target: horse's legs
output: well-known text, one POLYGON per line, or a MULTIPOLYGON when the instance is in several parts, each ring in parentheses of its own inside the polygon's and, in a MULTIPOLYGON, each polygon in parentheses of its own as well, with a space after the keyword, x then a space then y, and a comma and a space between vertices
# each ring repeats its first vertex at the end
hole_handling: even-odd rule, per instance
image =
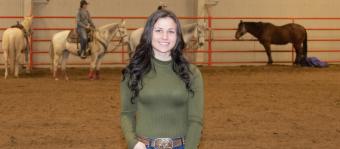
POLYGON ((21 61, 20 62, 21 53, 19 52, 15 52, 18 54, 15 56, 14 65, 15 66, 14 73, 15 77, 19 77, 19 64, 21 61))
MULTIPOLYGON (((29 64, 29 52, 30 48, 26 47, 24 50, 24 55, 25 53, 24 60, 24 64, 26 68, 25 70, 27 74, 31 72, 29 64)), ((29 46, 28 43, 27 46, 29 46)))
POLYGON ((91 58, 90 66, 90 70, 88 76, 89 79, 93 80, 94 78, 94 74, 95 76, 94 71, 96 68, 96 66, 98 58, 98 54, 94 53, 92 53, 91 58))
POLYGON ((66 62, 68 58, 69 54, 70 53, 65 50, 63 53, 63 56, 61 60, 61 69, 64 76, 65 80, 69 80, 69 78, 67 74, 66 67, 66 62))
POLYGON ((266 43, 262 43, 263 47, 264 46, 268 59, 267 65, 268 64, 272 64, 273 62, 271 54, 271 49, 270 44, 266 43))
POLYGON ((95 75, 95 79, 98 79, 96 80, 100 79, 100 69, 101 65, 104 55, 104 53, 103 53, 99 55, 97 59, 96 66, 95 70, 96 68, 95 75))
POLYGON ((293 47, 294 47, 296 53, 296 57, 294 63, 296 65, 302 65, 302 61, 301 56, 302 58, 302 52, 301 43, 293 43, 293 47))
POLYGON ((53 66, 52 65, 53 69, 52 67, 53 73, 53 78, 56 80, 58 80, 57 74, 58 68, 59 60, 61 56, 59 54, 55 53, 54 55, 53 66))
POLYGON ((3 57, 4 55, 4 62, 5 70, 5 74, 4 78, 7 79, 8 75, 8 51, 7 53, 4 49, 3 57))

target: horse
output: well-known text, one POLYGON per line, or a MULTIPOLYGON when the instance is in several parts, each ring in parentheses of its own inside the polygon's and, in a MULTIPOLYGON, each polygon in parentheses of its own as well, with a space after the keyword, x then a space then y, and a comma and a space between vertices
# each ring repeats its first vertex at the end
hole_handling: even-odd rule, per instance
MULTIPOLYGON (((10 71, 12 74, 13 72, 15 77, 19 77, 19 63, 23 63, 22 60, 22 53, 25 53, 24 52, 28 54, 28 45, 29 47, 28 39, 31 34, 32 19, 34 18, 30 17, 24 17, 24 19, 21 23, 6 29, 3 33, 2 40, 2 46, 4 59, 5 73, 4 78, 7 79, 8 75, 8 64, 10 64, 10 71)), ((27 60, 26 63, 26 72, 29 72, 29 68, 27 60)))
MULTIPOLYGON (((184 42, 187 44, 187 48, 196 49, 197 49, 203 46, 205 42, 205 31, 207 28, 206 24, 202 25, 197 23, 193 23, 191 24, 187 24, 185 25, 181 28, 182 30, 184 42), (187 43, 189 43, 189 42, 193 37, 196 38, 195 43, 191 45, 187 43)), ((129 38, 128 47, 129 45, 129 57, 131 58, 136 48, 140 41, 141 36, 144 30, 144 28, 143 27, 135 30, 130 33, 129 38)))
POLYGON ((235 34, 235 38, 238 40, 247 32, 256 37, 261 44, 262 44, 265 49, 266 53, 268 57, 268 64, 272 64, 273 62, 271 54, 271 44, 275 44, 282 45, 292 43, 296 53, 296 57, 294 63, 294 64, 303 66, 306 64, 307 52, 307 33, 305 28, 299 24, 291 23, 281 26, 276 26, 270 23, 260 22, 244 22, 241 20, 238 25, 238 28, 235 34))
MULTIPOLYGON (((115 36, 120 37, 120 43, 127 43, 128 41, 127 29, 125 26, 125 20, 121 23, 113 23, 102 26, 95 30, 93 34, 93 40, 89 44, 89 49, 88 49, 91 54, 90 70, 88 76, 89 79, 99 79, 99 72, 102 59, 105 54, 110 43, 115 36)), ((64 77, 67 81, 69 79, 66 70, 66 61, 70 53, 74 55, 78 56, 77 52, 78 50, 79 44, 74 43, 70 43, 67 41, 67 37, 72 30, 65 30, 54 34, 51 40, 50 47, 51 66, 50 67, 54 79, 58 81, 57 71, 60 59, 61 59, 61 69, 64 75, 64 77)))

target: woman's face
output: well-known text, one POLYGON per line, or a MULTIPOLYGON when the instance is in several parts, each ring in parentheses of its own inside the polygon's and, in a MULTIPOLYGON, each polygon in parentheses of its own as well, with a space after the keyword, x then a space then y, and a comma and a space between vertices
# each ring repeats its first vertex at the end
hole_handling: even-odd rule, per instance
POLYGON ((173 19, 169 18, 171 17, 166 17, 164 18, 159 18, 155 24, 154 25, 152 35, 152 45, 155 55, 161 55, 165 56, 166 55, 170 56, 170 52, 172 48, 173 49, 176 43, 177 37, 177 28, 176 24, 173 19))

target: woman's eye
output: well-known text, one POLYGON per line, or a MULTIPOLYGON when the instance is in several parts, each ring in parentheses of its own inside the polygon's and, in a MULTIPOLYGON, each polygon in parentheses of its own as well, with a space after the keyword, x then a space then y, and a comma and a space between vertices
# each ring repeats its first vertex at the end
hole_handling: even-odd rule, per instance
POLYGON ((177 32, 173 31, 167 31, 171 34, 175 34, 177 32))
POLYGON ((160 30, 155 30, 155 32, 160 33, 162 31, 160 30))

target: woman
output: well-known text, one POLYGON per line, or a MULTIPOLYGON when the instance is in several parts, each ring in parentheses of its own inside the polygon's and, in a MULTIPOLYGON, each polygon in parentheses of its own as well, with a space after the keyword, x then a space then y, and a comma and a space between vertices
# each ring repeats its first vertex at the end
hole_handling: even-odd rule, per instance
POLYGON ((185 149, 195 149, 198 147, 201 135, 203 119, 203 106, 204 100, 202 76, 198 68, 193 65, 190 65, 183 55, 183 50, 185 46, 182 36, 180 24, 175 14, 168 10, 164 9, 160 9, 153 13, 148 19, 144 28, 140 43, 137 47, 135 53, 130 62, 122 72, 123 76, 121 84, 121 126, 128 144, 128 149, 185 149))
POLYGON ((91 19, 89 11, 87 10, 88 2, 85 0, 81 0, 80 3, 80 7, 77 13, 76 19, 77 21, 77 31, 80 37, 80 47, 81 47, 78 53, 79 56, 84 59, 87 57, 86 52, 88 41, 87 29, 88 30, 92 29, 90 28, 95 28, 95 26, 91 19))

